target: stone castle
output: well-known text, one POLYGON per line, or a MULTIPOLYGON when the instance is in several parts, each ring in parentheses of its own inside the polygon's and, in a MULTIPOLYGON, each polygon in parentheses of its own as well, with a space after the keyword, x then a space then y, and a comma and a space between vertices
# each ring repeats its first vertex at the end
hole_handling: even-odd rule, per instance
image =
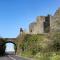
POLYGON ((31 23, 29 26, 29 33, 32 34, 39 34, 48 33, 52 31, 60 31, 60 7, 58 10, 57 9, 55 13, 52 17, 51 15, 45 16, 38 16, 36 20, 36 22, 31 23))

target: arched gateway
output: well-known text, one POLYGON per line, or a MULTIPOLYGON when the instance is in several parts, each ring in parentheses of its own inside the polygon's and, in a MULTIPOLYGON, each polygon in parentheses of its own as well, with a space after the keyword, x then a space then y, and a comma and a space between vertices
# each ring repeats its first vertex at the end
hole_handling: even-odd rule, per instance
POLYGON ((0 38, 0 55, 5 55, 6 53, 11 54, 13 54, 13 51, 15 55, 17 50, 16 38, 0 38))
POLYGON ((10 41, 6 41, 8 42, 4 42, 5 50, 5 54, 16 54, 17 48, 17 46, 14 42, 10 41))

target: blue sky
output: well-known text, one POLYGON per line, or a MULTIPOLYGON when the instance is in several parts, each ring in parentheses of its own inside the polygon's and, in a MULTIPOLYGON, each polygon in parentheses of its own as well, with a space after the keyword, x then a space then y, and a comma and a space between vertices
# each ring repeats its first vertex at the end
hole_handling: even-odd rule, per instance
POLYGON ((15 52, 14 45, 13 43, 6 43, 6 47, 5 52, 15 52))
POLYGON ((0 37, 5 37, 3 38, 8 37, 17 37, 19 33, 19 30, 21 27, 25 29, 26 30, 28 30, 29 23, 33 22, 33 20, 34 22, 37 16, 38 16, 50 14, 53 15, 56 10, 56 8, 57 10, 59 6, 60 8, 60 0, 0 0, 0 37))

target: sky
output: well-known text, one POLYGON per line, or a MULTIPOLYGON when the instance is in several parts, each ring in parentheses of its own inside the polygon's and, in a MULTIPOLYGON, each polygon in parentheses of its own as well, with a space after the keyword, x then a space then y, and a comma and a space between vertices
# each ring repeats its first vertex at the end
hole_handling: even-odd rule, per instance
POLYGON ((15 52, 14 45, 13 43, 6 43, 6 47, 5 52, 15 52))
POLYGON ((49 15, 47 14, 53 15, 56 10, 60 7, 60 0, 0 0, 0 37, 6 38, 9 37, 7 38, 12 38, 13 36, 13 38, 18 36, 20 32, 20 30, 21 26, 24 30, 28 31, 29 27, 29 24, 34 21, 35 21, 37 16, 44 16, 49 15))

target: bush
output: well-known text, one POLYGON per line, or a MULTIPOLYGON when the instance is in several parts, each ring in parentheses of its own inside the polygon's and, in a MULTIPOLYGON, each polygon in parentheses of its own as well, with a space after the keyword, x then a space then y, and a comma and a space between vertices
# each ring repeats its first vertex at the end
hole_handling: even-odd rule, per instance
POLYGON ((55 55, 51 57, 50 60, 60 60, 60 55, 55 55))
POLYGON ((48 53, 43 54, 45 53, 40 53, 36 54, 35 58, 34 56, 35 60, 50 60, 50 56, 49 55, 45 55, 48 53))

